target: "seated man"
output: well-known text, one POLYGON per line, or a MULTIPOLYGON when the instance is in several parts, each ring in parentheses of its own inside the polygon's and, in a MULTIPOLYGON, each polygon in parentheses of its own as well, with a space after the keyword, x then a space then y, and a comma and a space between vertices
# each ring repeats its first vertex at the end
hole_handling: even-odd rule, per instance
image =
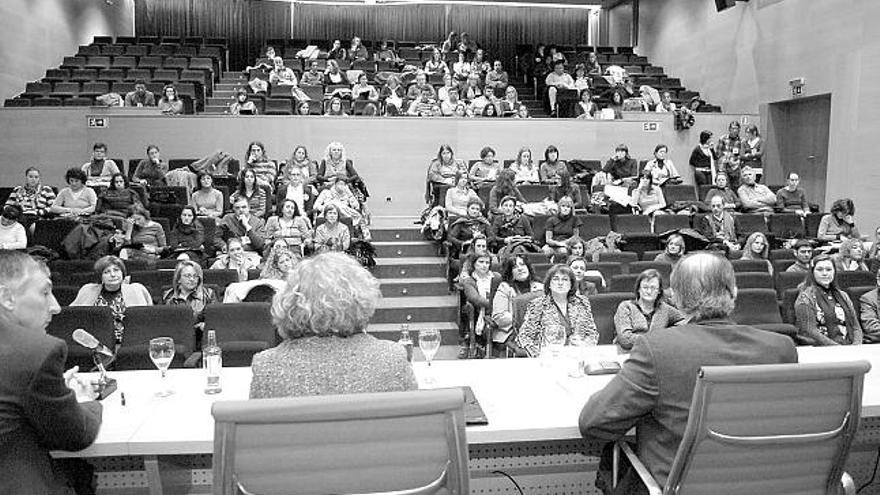
POLYGON ((722 199, 725 210, 732 212, 740 207, 740 200, 737 192, 732 190, 729 186, 728 176, 722 172, 718 172, 715 177, 715 184, 711 186, 706 195, 704 201, 708 206, 711 202, 711 199, 718 194, 722 199))
POLYGON ((406 113, 411 116, 420 116, 424 117, 437 116, 441 114, 440 108, 432 97, 432 90, 427 88, 423 88, 420 97, 411 101, 410 105, 406 113))
POLYGON ((501 61, 495 60, 493 64, 493 70, 486 73, 484 86, 489 90, 493 90, 496 88, 505 89, 508 85, 508 76, 507 72, 503 70, 501 61))
MULTIPOLYGON (((860 305, 860 319, 863 331, 863 343, 880 343, 880 289, 876 288, 863 294, 859 299, 860 305)), ((877 285, 880 286, 880 270, 878 270, 877 277, 877 285)))
POLYGON ((564 89, 575 90, 575 83, 571 75, 565 72, 565 63, 560 60, 555 62, 553 66, 554 70, 546 76, 545 83, 547 87, 550 109, 551 113, 557 112, 557 95, 559 89, 564 89))
POLYGON ((777 201, 776 206, 777 210, 781 210, 782 212, 795 213, 799 215, 804 215, 809 212, 809 207, 804 190, 798 187, 799 183, 799 174, 792 172, 788 175, 787 185, 776 193, 777 201))
POLYGON ((813 247, 810 241, 803 239, 797 241, 793 247, 793 250, 795 254, 796 262, 788 267, 785 272, 803 273, 805 274, 811 272, 810 264, 813 254, 813 247))
POLYGON ((312 60, 309 67, 309 70, 302 75, 300 83, 301 87, 315 86, 319 87, 323 85, 323 74, 319 68, 319 64, 317 60, 312 60))
POLYGON ((24 184, 15 187, 7 200, 5 205, 14 205, 19 207, 21 211, 19 222, 33 233, 33 226, 37 220, 48 215, 57 195, 50 186, 42 185, 40 181, 40 171, 34 167, 28 167, 25 172, 26 180, 24 184))
POLYGON ((258 263, 260 259, 260 253, 264 250, 265 242, 263 235, 264 221, 251 213, 249 207, 247 198, 241 196, 233 203, 233 212, 224 216, 216 228, 220 241, 225 243, 231 238, 239 238, 245 251, 245 256, 258 263))
POLYGON ((721 242, 728 250, 739 250, 739 246, 737 242, 734 219, 731 213, 725 211, 723 198, 719 195, 711 197, 710 205, 711 213, 701 218, 698 228, 701 234, 711 241, 721 242))
POLYGON ((751 167, 747 167, 742 170, 742 185, 738 188, 738 193, 741 203, 743 212, 748 213, 772 213, 777 201, 776 195, 765 185, 756 183, 755 178, 755 172, 751 167))
POLYGON ((129 107, 137 107, 156 106, 155 94, 146 89, 146 84, 144 80, 137 80, 135 83, 135 87, 134 91, 129 92, 125 95, 124 102, 124 106, 129 107))
MULTIPOLYGON (((797 362, 798 356, 792 340, 786 336, 733 323, 728 319, 734 307, 737 291, 732 265, 724 258, 706 252, 686 256, 673 270, 671 281, 676 306, 689 317, 690 323, 638 336, 628 359, 620 371, 604 389, 592 395, 580 414, 579 427, 584 437, 615 442, 635 426, 638 440, 637 453, 659 485, 664 486, 687 423, 693 392, 699 369, 704 366, 791 363, 797 362)), ((639 479, 635 472, 624 467, 614 493, 638 493, 639 479)), ((604 485, 607 493, 613 489, 607 477, 610 463, 603 457, 596 486, 604 485)))
POLYGON ((425 91, 429 91, 432 99, 436 99, 436 92, 432 85, 428 84, 427 79, 427 75, 421 71, 415 76, 415 82, 409 85, 407 89, 406 96, 406 100, 418 100, 425 91))

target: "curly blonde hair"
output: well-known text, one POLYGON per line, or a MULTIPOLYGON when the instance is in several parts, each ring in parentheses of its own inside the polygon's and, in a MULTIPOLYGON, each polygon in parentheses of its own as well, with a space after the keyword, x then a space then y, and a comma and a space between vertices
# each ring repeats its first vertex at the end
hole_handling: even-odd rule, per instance
POLYGON ((379 281, 353 258, 345 254, 330 252, 306 259, 296 265, 289 276, 287 286, 274 297, 271 310, 273 322, 282 338, 293 339, 314 336, 324 337, 333 335, 344 337, 363 332, 382 297, 379 287, 379 281))

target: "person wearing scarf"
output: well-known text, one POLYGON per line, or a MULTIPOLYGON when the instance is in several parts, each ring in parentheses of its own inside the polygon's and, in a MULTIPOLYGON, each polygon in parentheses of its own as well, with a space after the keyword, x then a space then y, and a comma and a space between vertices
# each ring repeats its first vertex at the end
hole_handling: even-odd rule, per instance
POLYGON ((835 268, 831 257, 827 255, 819 255, 810 262, 811 271, 802 285, 794 306, 799 342, 819 346, 844 345, 862 345, 863 333, 852 302, 848 294, 839 288, 835 281, 835 268))
POLYGON ((516 198, 512 196, 505 196, 500 202, 499 213, 493 218, 489 233, 490 246, 503 258, 514 251, 518 247, 526 247, 527 251, 538 250, 534 244, 532 227, 528 219, 516 210, 516 198))
POLYGON ((202 224, 196 219, 197 213, 193 206, 188 205, 183 207, 177 222, 170 232, 169 239, 169 249, 173 257, 177 257, 185 254, 189 260, 198 262, 202 259, 204 247, 204 229, 202 224))
POLYGON ((461 253, 470 243, 477 233, 488 237, 488 233, 490 225, 487 219, 483 216, 482 211, 483 206, 482 201, 478 198, 474 198, 468 201, 466 208, 467 215, 459 218, 453 222, 448 231, 448 238, 454 249, 453 253, 461 253))

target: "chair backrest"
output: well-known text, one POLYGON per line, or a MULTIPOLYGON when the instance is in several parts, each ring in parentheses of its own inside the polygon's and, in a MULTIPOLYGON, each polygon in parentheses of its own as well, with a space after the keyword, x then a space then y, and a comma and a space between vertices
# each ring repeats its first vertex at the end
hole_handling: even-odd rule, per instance
POLYGON ((850 298, 853 304, 856 316, 860 317, 861 313, 860 302, 860 297, 866 293, 876 288, 877 288, 876 284, 871 286, 859 286, 849 287, 845 289, 850 298))
POLYGON ((774 289, 774 284, 773 277, 765 271, 763 272, 741 272, 735 273, 736 285, 738 289, 744 289, 761 288, 774 289))
POLYGON ((591 215, 576 215, 583 222, 580 231, 580 237, 586 240, 592 239, 596 237, 605 237, 611 229, 610 217, 607 215, 591 215))
POLYGON ((769 216, 769 229, 771 233, 780 238, 803 238, 805 235, 805 227, 801 216, 793 213, 777 213, 769 216))
MULTIPOLYGON (((633 292, 611 292, 590 296, 589 299, 591 305, 591 309, 597 329, 599 333, 598 345, 611 344, 616 336, 616 330, 614 324, 614 316, 620 303, 626 300, 633 299, 633 292)), ((631 283, 628 290, 632 288, 631 283)), ((629 277, 629 275, 624 275, 624 277, 629 277)))
POLYGON ((655 269, 660 273, 666 283, 668 284, 672 269, 672 265, 668 263, 649 261, 635 261, 628 264, 629 274, 639 274, 644 271, 650 269, 655 269))
POLYGON ((615 215, 612 219, 614 231, 622 234, 641 233, 649 233, 652 231, 651 226, 651 218, 645 215, 635 215, 626 214, 622 215, 615 215))
POLYGON ((598 254, 598 262, 609 262, 626 264, 638 261, 638 254, 633 252, 623 251, 618 252, 602 252, 598 254))
POLYGON ((638 273, 631 273, 627 274, 614 275, 609 282, 608 287, 608 292, 627 292, 632 290, 639 275, 638 273))
POLYGON ((116 366, 117 370, 151 369, 154 367, 149 357, 148 349, 150 340, 157 337, 171 337, 175 344, 175 354, 171 367, 180 367, 192 351, 195 345, 194 319, 192 311, 188 305, 160 305, 158 306, 139 306, 127 308, 124 321, 125 329, 123 344, 117 352, 116 366))
POLYGON ((758 259, 736 259, 734 260, 730 260, 735 272, 769 272, 769 265, 766 260, 758 259))
POLYGON ((538 291, 534 292, 530 292, 519 295, 513 299, 513 327, 518 331, 522 323, 528 306, 531 301, 543 295, 543 292, 538 291))
POLYGON ((68 306, 62 308, 58 314, 54 315, 46 330, 47 334, 63 340, 68 344, 68 355, 65 369, 78 365, 82 371, 89 371, 94 366, 91 356, 91 351, 74 342, 72 335, 74 330, 81 328, 89 332, 101 343, 112 348, 114 340, 113 318, 109 307, 85 306, 68 306))
POLYGON ((685 215, 656 215, 654 218, 654 232, 659 234, 665 232, 673 230, 678 230, 691 227, 691 220, 689 216, 685 215))
POLYGON ((866 360, 842 363, 821 363, 702 367, 696 382, 687 426, 667 480, 666 493, 705 493, 722 494, 745 493, 836 493, 851 443, 859 424, 864 374, 872 367, 866 360))
POLYGON ((783 323, 778 304, 776 300, 776 293, 774 289, 766 288, 744 288, 738 290, 734 310, 730 317, 735 322, 742 325, 749 325, 772 324, 783 323))
POLYGON ((877 276, 873 273, 868 271, 837 271, 836 275, 837 283, 843 288, 874 285, 877 276))
POLYGON ((205 308, 205 330, 215 330, 218 343, 223 350, 224 364, 232 366, 250 366, 254 354, 275 345, 280 340, 271 319, 270 310, 271 303, 266 302, 245 302, 239 303, 210 304, 205 308))
POLYGON ((800 283, 804 281, 807 274, 802 272, 791 272, 783 271, 776 273, 776 282, 777 296, 780 301, 783 300, 784 292, 789 289, 796 289, 800 283))
POLYGON ((459 388, 414 391, 217 402, 211 407, 215 422, 213 478, 215 495, 232 495, 243 491, 268 495, 289 493, 292 486, 304 493, 448 493, 456 495, 469 493, 468 454, 463 410, 465 393, 459 388))

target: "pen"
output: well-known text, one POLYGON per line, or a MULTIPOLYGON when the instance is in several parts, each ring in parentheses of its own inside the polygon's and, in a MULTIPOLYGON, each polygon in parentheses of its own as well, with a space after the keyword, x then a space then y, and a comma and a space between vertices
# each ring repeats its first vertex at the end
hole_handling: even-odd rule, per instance
POLYGON ((126 401, 124 393, 120 392, 121 401, 121 405, 124 406, 126 406, 126 401))

